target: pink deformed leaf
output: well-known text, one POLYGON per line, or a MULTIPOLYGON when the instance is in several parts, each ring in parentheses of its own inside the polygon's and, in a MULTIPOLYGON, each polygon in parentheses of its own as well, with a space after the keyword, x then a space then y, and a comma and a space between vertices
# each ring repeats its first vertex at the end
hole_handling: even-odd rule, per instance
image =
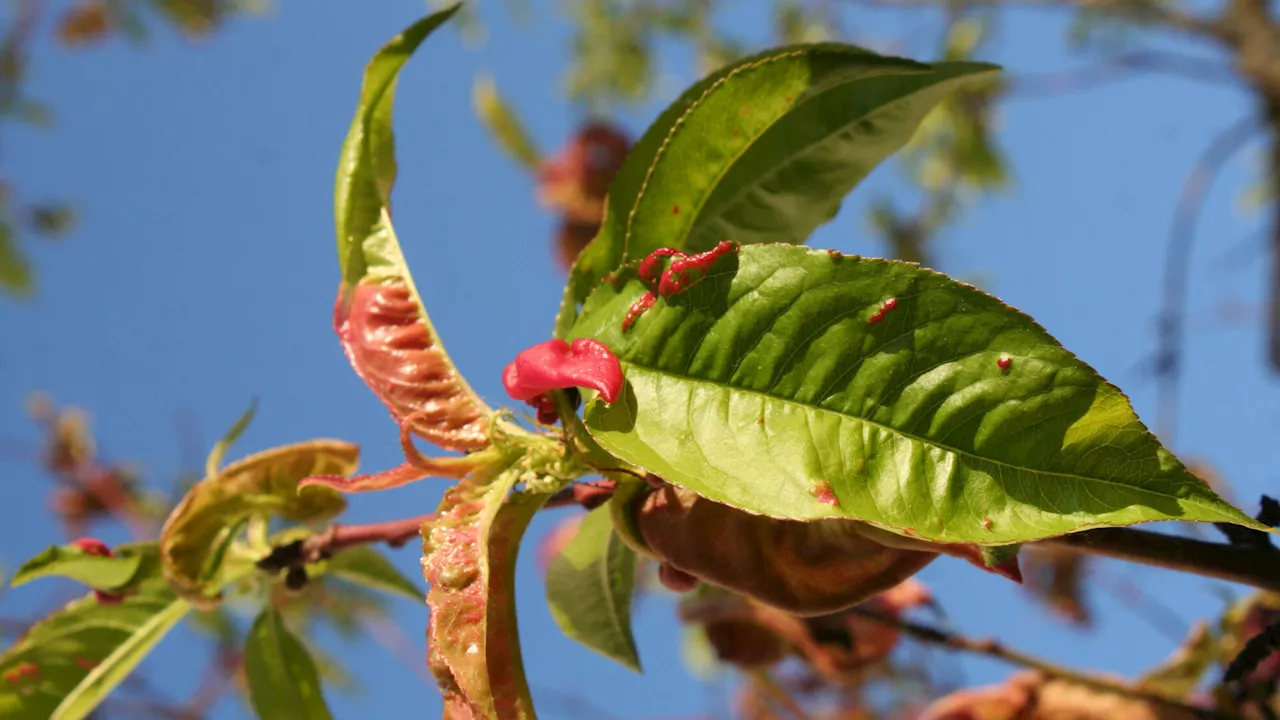
POLYGON ((503 386, 513 399, 528 402, 551 390, 584 387, 596 390, 607 403, 612 404, 617 398, 623 383, 621 366, 615 354, 598 341, 582 338, 569 343, 560 339, 546 341, 520 352, 512 363, 507 365, 503 374, 503 386))
POLYGON ((406 283, 397 281, 389 284, 362 283, 340 291, 334 312, 334 325, 352 367, 400 422, 412 416, 411 431, 429 441, 449 450, 468 451, 482 449, 489 444, 487 408, 459 375, 423 317, 418 304, 406 283))
POLYGON ((515 610, 514 568, 520 539, 533 515, 548 496, 510 492, 520 476, 516 471, 492 471, 464 480, 446 492, 435 520, 425 528, 423 572, 431 587, 426 599, 430 608, 428 663, 443 692, 446 720, 532 720, 534 713, 521 659, 515 610))

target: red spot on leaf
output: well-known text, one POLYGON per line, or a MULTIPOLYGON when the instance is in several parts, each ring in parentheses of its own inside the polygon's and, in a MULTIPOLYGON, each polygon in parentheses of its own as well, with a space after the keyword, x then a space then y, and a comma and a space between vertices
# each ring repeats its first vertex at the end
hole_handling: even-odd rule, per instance
POLYGON ((94 661, 82 656, 77 656, 74 660, 75 664, 84 669, 91 670, 97 666, 98 662, 94 661))
POLYGON ((626 332, 647 310, 653 306, 656 301, 656 296, 651 292, 647 292, 635 301, 628 311, 622 323, 622 331, 626 332))
POLYGON ((97 602, 102 605, 111 605, 118 604, 125 599, 125 595, 120 593, 115 593, 95 589, 93 593, 97 602))
POLYGON ((868 323, 873 325, 882 321, 887 313, 893 310, 897 304, 897 299, 891 297, 883 302, 879 308, 868 319, 868 323))
POLYGON ((784 98, 784 103, 788 104, 792 102, 793 98, 789 95, 784 98))
POLYGON ((1003 373, 1007 374, 1011 368, 1012 362, 1012 358, 1005 356, 1003 356, 997 360, 997 365, 1003 373))
POLYGON ((512 398, 526 402, 550 390, 574 387, 585 387, 597 390, 607 403, 612 404, 621 390, 623 379, 621 366, 616 356, 606 346, 592 339, 580 338, 570 344, 560 339, 546 341, 523 351, 503 371, 503 386, 512 398))
POLYGON ((102 541, 98 539, 90 537, 83 537, 69 543, 73 546, 90 555, 106 557, 113 557, 113 554, 109 547, 102 541))
POLYGON ((826 251, 830 258, 834 260, 838 260, 843 257, 842 253, 833 249, 829 249, 826 251))
POLYGON ((817 501, 825 505, 838 506, 840 505, 839 501, 828 482, 822 481, 811 488, 810 493, 817 501))
POLYGON ((673 215, 675 215, 679 214, 679 206, 677 205, 673 205, 671 211, 673 215))
POLYGON ((993 532, 993 521, 989 518, 984 518, 982 522, 984 528, 988 533, 993 532))

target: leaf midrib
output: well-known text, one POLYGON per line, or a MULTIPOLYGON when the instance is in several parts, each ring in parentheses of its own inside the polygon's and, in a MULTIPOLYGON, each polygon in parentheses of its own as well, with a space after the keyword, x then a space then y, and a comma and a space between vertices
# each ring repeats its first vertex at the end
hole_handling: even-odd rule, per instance
POLYGON ((609 617, 618 638, 622 640, 621 645, 627 650, 632 650, 631 644, 627 642, 628 635, 623 627, 617 612, 617 606, 616 597, 612 583, 612 576, 611 569, 617 538, 616 534, 610 526, 604 561, 600 564, 602 578, 609 607, 609 617))
MULTIPOLYGON (((941 449, 959 456, 1030 474, 1068 479, 1084 483, 1099 483, 1166 499, 1172 496, 1139 486, 1106 479, 1062 472, 1030 468, 983 456, 942 443, 923 438, 878 422, 842 411, 820 406, 765 392, 737 387, 722 381, 680 375, 648 366, 630 360, 620 359, 623 365, 671 378, 677 381, 703 383, 716 386, 729 391, 758 396, 805 408, 845 417, 894 434, 914 442, 941 449)), ((1222 515, 1220 511, 1211 505, 1202 505, 1196 495, 1184 498, 1176 498, 1181 502, 1193 503, 1222 515)))

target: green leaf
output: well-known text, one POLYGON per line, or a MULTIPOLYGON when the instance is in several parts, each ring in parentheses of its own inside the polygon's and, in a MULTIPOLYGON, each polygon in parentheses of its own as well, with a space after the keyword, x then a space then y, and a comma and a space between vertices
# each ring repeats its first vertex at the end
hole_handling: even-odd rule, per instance
POLYGON ((253 708, 261 720, 323 720, 332 717, 324 699, 315 662, 301 641, 285 627, 278 613, 268 607, 259 614, 247 636, 244 661, 250 699, 253 708))
MULTIPOLYGON (((136 574, 143 559, 142 553, 117 554, 114 558, 91 554, 71 545, 60 546, 52 546, 24 563, 15 573, 12 579, 12 586, 16 587, 41 577, 58 576, 70 578, 95 589, 110 590, 126 586, 136 574)), ((156 544, 149 543, 154 553, 156 544)))
POLYGON ((11 225, 0 219, 0 291, 4 291, 16 297, 24 297, 30 294, 34 286, 28 261, 19 247, 11 225))
POLYGON ((423 600, 423 591, 412 581, 407 578, 381 553, 369 547, 360 546, 343 550, 327 563, 326 573, 348 582, 385 593, 402 595, 419 602, 423 600))
POLYGON ((190 605, 176 596, 163 580, 155 579, 142 584, 136 593, 115 604, 101 604, 92 596, 77 600, 35 624, 0 657, 0 716, 13 720, 79 720, 87 716, 137 665, 162 637, 190 611, 190 605))
MULTIPOLYGON (((335 219, 342 286, 335 322, 340 327, 346 323, 353 288, 359 284, 402 284, 409 294, 427 336, 418 346, 402 349, 418 353, 422 362, 438 366, 440 377, 449 377, 449 382, 407 383, 402 379, 370 384, 399 420, 411 410, 430 409, 435 420, 420 420, 414 425, 419 431, 429 422, 444 425, 433 442, 449 449, 473 450, 469 443, 451 441, 448 436, 459 429, 450 424, 462 415, 486 416, 493 413, 456 370, 430 320, 405 261, 391 219, 391 193, 397 176, 392 119, 398 73, 418 46, 457 11, 459 4, 415 22, 381 48, 366 66, 358 106, 340 154, 335 186, 335 219), (401 399, 389 398, 388 384, 401 399), (405 394, 414 397, 414 406, 402 399, 405 394)), ((352 348, 344 334, 344 348, 354 361, 357 351, 383 353, 387 348, 352 348)), ((365 377, 361 363, 355 361, 356 371, 365 377)))
MULTIPOLYGON (((803 243, 815 228, 834 217, 847 193, 886 157, 907 143, 926 113, 954 89, 988 81, 997 68, 975 63, 945 63, 929 66, 903 59, 883 57, 849 45, 818 44, 779 48, 742 61, 694 87, 661 117, 633 152, 632 174, 615 181, 610 193, 609 212, 600 233, 575 267, 570 283, 573 303, 581 303, 594 285, 624 261, 641 258, 661 246, 696 253, 727 239, 742 244, 769 242, 803 243), (643 162, 645 174, 636 184, 634 172, 643 162)), ((574 314, 567 297, 561 315, 574 314)))
POLYGON ((535 714, 520 655, 515 598, 515 564, 520 541, 533 515, 546 501, 549 495, 511 491, 527 472, 519 463, 484 468, 445 492, 435 520, 428 527, 425 545, 424 571, 431 588, 426 598, 431 611, 428 662, 444 695, 445 717, 473 717, 479 720, 534 720, 535 714))
POLYGON ((334 440, 315 440, 276 448, 250 456, 230 465, 193 486, 170 515, 161 531, 160 548, 164 574, 180 595, 200 609, 210 609, 217 605, 222 582, 215 559, 221 558, 228 544, 249 518, 275 515, 294 522, 319 522, 333 517, 346 508, 345 498, 335 490, 319 486, 297 487, 300 480, 311 475, 328 474, 348 475, 356 470, 359 452, 358 446, 334 440))
POLYGON ((1123 394, 1061 346, 1032 319, 985 293, 910 263, 854 257, 784 245, 756 245, 720 259, 701 283, 656 304, 624 334, 620 321, 646 288, 630 269, 594 292, 571 336, 601 340, 620 357, 626 381, 622 396, 610 407, 595 398, 586 407, 584 423, 600 445, 620 458, 719 503, 776 518, 848 517, 923 540, 997 545, 1031 541, 1091 528, 1163 520, 1225 522, 1264 529, 1221 499, 1166 450, 1138 419, 1123 394))
POLYGON ((547 598, 554 619, 567 636, 637 672, 641 669, 631 626, 630 612, 635 579, 636 555, 614 530, 608 504, 592 511, 583 519, 575 536, 550 563, 546 574, 547 598))
POLYGON ((258 406, 258 398, 253 396, 249 406, 228 431, 213 447, 207 459, 205 472, 207 476, 215 475, 221 465, 226 453, 245 431, 255 416, 258 406))
POLYGON ((1196 690, 1205 673, 1217 660, 1218 640, 1210 631, 1204 622, 1197 622, 1181 645, 1164 663, 1141 676, 1138 681, 1138 688, 1178 700, 1185 700, 1196 690))
POLYGON ((495 82, 490 76, 477 77, 473 85, 473 103, 477 114, 491 135, 502 149, 529 171, 537 171, 542 164, 542 154, 514 111, 498 93, 495 82))

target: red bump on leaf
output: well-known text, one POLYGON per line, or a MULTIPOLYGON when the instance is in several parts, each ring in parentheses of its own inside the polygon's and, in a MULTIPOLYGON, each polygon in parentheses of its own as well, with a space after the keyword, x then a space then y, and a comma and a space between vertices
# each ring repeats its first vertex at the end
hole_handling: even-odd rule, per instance
POLYGON ((729 241, 721 241, 711 250, 691 256, 680 256, 675 259, 661 277, 658 288, 658 296, 667 297, 686 290, 701 281, 715 262, 721 257, 737 250, 737 246, 729 241))
POLYGON ((810 493, 819 503, 834 506, 839 506, 839 501, 828 482, 822 481, 811 488, 810 493))
POLYGON ((894 309, 897 304, 897 299, 891 297, 883 302, 874 314, 868 318, 868 324, 876 324, 883 320, 886 314, 894 309))
POLYGON ((98 663, 83 656, 77 656, 74 660, 75 664, 84 669, 91 670, 95 668, 98 664, 98 663))
POLYGON ((640 297, 629 309, 622 323, 622 331, 625 332, 649 309, 653 306, 656 301, 656 296, 651 292, 647 292, 640 297))
POLYGON ((69 543, 73 546, 88 554, 97 556, 110 557, 114 556, 109 547, 102 541, 98 539, 89 537, 83 537, 69 543))
POLYGON ((651 287, 657 282, 662 273, 662 259, 669 257, 686 257, 683 253, 671 248, 664 247, 654 251, 644 258, 639 265, 638 274, 642 282, 651 287))
POLYGON ((118 604, 125 599, 125 595, 123 594, 97 590, 93 590, 94 596, 98 604, 103 605, 113 605, 118 604))
POLYGON ((997 365, 1003 373, 1007 374, 1011 367, 1013 359, 1006 356, 1002 356, 997 361, 997 365))
POLYGON ((570 344, 560 339, 547 341, 522 351, 503 371, 503 386, 513 399, 527 402, 538 396, 551 390, 584 387, 597 390, 607 403, 611 404, 616 400, 623 381, 621 366, 616 356, 606 346, 592 339, 580 338, 570 344))

